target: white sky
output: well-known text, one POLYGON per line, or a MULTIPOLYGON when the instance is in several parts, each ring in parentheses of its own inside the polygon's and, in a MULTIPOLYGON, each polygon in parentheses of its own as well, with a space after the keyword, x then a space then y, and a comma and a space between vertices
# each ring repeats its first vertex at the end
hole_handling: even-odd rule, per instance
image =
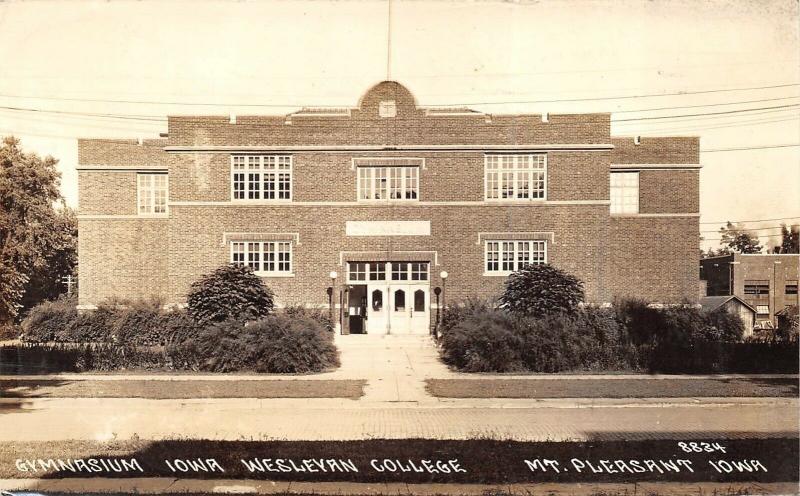
MULTIPOLYGON (((387 2, 269 2, 9 2, 0 4, 0 106, 88 113, 159 116, 170 114, 285 114, 299 106, 330 105, 354 106, 364 91, 387 76, 387 2), (66 99, 215 103, 223 106, 161 105, 74 101, 66 99), (239 107, 235 104, 262 104, 276 107, 239 107)), ((688 1, 586 1, 527 3, 473 2, 394 2, 392 8, 392 78, 409 87, 422 105, 613 97, 766 86, 800 83, 798 9, 796 1, 702 2, 688 1)), ((714 221, 793 218, 800 223, 800 147, 701 153, 701 231, 715 230, 714 221)), ((159 122, 0 110, 0 135, 16 134, 26 149, 58 157, 63 175, 63 193, 71 205, 77 204, 75 137, 155 137, 167 127, 159 122)), ((614 123, 612 133, 619 135, 700 135, 703 149, 800 143, 800 111, 795 107, 754 112, 614 123)), ((614 113, 613 119, 682 115, 800 104, 800 85, 781 88, 661 97, 615 99, 585 102, 527 103, 470 106, 491 113, 624 111, 670 107, 666 110, 614 113), (675 107, 750 101, 768 101, 679 109, 675 107)), ((707 246, 716 246, 716 233, 705 233, 707 246)), ((780 221, 765 221, 749 227, 776 227, 780 221)))

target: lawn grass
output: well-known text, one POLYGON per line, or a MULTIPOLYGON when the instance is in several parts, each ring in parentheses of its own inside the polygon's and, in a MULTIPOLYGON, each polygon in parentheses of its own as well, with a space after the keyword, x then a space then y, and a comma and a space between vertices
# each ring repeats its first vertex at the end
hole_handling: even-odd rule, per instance
POLYGON ((227 398, 338 398, 357 399, 362 396, 366 380, 305 380, 301 379, 281 380, 193 380, 59 380, 55 379, 39 380, 13 380, 0 380, 0 397, 49 398, 135 398, 158 399, 227 398))
POLYGON ((734 378, 726 379, 708 378, 686 379, 568 379, 538 379, 534 378, 516 379, 492 378, 494 379, 426 379, 426 389, 432 396, 452 398, 531 398, 535 399, 554 398, 659 398, 714 397, 798 397, 798 380, 794 378, 734 378))

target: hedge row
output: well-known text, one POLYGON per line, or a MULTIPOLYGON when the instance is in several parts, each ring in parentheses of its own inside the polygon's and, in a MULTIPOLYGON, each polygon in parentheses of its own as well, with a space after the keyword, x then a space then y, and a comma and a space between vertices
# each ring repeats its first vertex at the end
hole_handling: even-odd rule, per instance
POLYGON ((691 307, 651 308, 643 302, 631 301, 620 302, 612 309, 586 307, 567 313, 552 314, 541 317, 521 316, 484 302, 472 300, 445 309, 440 328, 440 354, 447 364, 465 372, 540 372, 547 373, 571 371, 641 371, 679 373, 768 372, 798 372, 798 341, 742 342, 743 324, 738 317, 723 311, 705 312, 691 307))
POLYGON ((40 369, 70 371, 137 369, 189 370, 221 372, 246 371, 280 373, 301 373, 318 372, 339 365, 338 354, 333 341, 332 325, 326 314, 320 310, 291 307, 250 322, 230 320, 200 324, 184 310, 165 310, 157 300, 105 303, 95 311, 78 314, 74 299, 42 303, 33 309, 23 323, 22 346, 5 348, 4 367, 14 369, 25 369, 31 374, 40 369))
POLYGON ((112 301, 102 304, 94 311, 79 314, 76 309, 77 302, 73 299, 62 299, 43 303, 33 308, 22 324, 22 341, 32 343, 110 343, 133 346, 163 346, 180 341, 198 332, 199 326, 184 310, 165 311, 161 302, 157 300, 112 301))

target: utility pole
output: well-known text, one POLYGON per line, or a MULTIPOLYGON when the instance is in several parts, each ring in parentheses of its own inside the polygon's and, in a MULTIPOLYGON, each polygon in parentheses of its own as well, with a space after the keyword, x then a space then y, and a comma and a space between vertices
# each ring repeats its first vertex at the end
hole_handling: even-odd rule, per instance
POLYGON ((387 30, 387 73, 386 80, 391 82, 391 49, 392 27, 392 0, 388 0, 387 30))
POLYGON ((64 284, 67 288, 67 293, 70 297, 72 294, 72 289, 73 285, 77 284, 77 280, 76 282, 71 275, 67 275, 62 277, 62 284, 64 284))

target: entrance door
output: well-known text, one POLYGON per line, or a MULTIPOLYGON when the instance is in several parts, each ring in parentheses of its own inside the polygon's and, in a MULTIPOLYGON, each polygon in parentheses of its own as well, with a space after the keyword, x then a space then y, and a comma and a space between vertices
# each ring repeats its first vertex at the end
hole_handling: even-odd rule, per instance
POLYGON ((394 334, 428 334, 430 325, 429 300, 429 289, 428 285, 418 284, 396 285, 392 284, 391 289, 390 332, 394 334))
POLYGON ((354 334, 363 327, 368 334, 428 334, 430 327, 429 262, 348 262, 348 280, 350 287, 350 295, 348 309, 350 329, 354 334))
POLYGON ((384 284, 369 284, 367 293, 368 305, 367 333, 372 334, 386 334, 388 329, 389 302, 388 287, 384 284))

